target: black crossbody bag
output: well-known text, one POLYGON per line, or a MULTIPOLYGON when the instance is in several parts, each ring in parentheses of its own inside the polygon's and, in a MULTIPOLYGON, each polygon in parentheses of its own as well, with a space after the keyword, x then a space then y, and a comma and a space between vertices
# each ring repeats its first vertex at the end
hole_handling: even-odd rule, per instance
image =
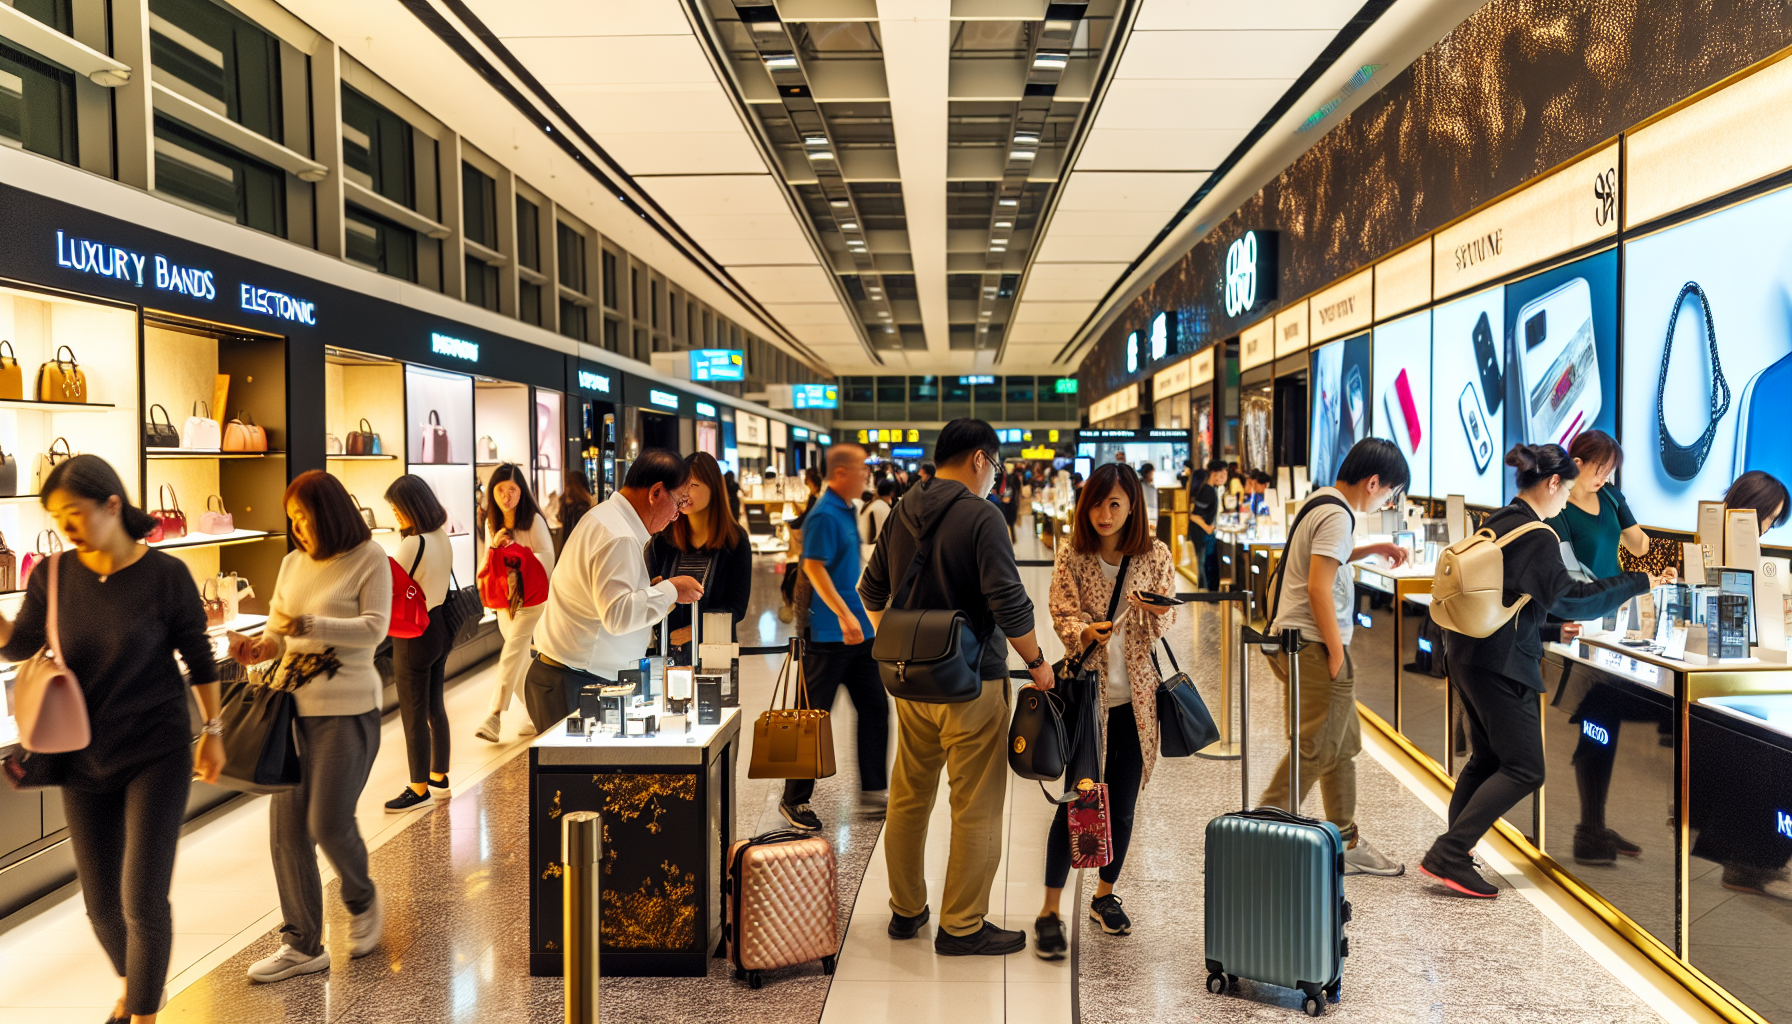
POLYGON ((893 697, 914 702, 936 704, 962 703, 976 700, 981 695, 981 643, 963 612, 955 609, 914 609, 913 587, 923 567, 929 563, 935 538, 950 510, 949 506, 922 538, 918 536, 915 554, 901 584, 879 622, 871 654, 878 664, 881 680, 893 697))

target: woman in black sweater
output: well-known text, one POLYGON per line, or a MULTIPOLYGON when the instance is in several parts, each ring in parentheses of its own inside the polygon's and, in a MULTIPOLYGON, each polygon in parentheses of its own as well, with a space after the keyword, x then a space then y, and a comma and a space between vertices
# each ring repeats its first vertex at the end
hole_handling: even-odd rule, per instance
MULTIPOLYGON (((1472 866, 1471 849, 1496 820, 1544 782, 1539 694, 1545 690, 1541 667, 1544 641, 1564 642, 1579 634, 1578 624, 1548 619, 1581 620, 1604 617, 1630 598, 1646 592, 1654 581, 1646 573, 1628 572, 1584 583, 1573 580, 1560 557, 1560 539, 1550 530, 1537 530, 1516 539, 1503 549, 1505 605, 1530 597, 1510 621, 1483 639, 1445 630, 1448 676, 1462 698, 1474 754, 1457 780, 1448 815, 1449 829, 1436 840, 1421 862, 1421 870, 1462 895, 1489 898, 1499 894, 1472 866)), ((1519 498, 1490 516, 1483 526, 1497 537, 1561 513, 1579 469, 1559 445, 1516 445, 1504 460, 1516 470, 1519 498)))
POLYGON ((156 524, 147 513, 129 504, 119 474, 97 455, 78 455, 58 465, 44 483, 41 503, 73 549, 68 559, 55 555, 34 567, 16 620, 0 620, 0 659, 15 662, 31 657, 46 645, 50 574, 56 573, 57 632, 61 653, 82 690, 91 729, 91 742, 80 751, 9 758, 8 769, 30 786, 60 786, 71 843, 91 925, 126 989, 108 1021, 151 1024, 162 1006, 172 945, 171 881, 191 777, 214 783, 223 765, 219 689, 204 609, 190 571, 179 559, 139 543, 156 524), (206 724, 193 751, 188 689, 192 689, 206 724), (177 651, 188 668, 185 679, 174 657, 177 651))
MULTIPOLYGON (((690 473, 689 503, 680 516, 651 540, 648 551, 649 570, 656 579, 667 579, 688 574, 703 585, 704 595, 700 607, 707 612, 728 611, 736 624, 746 615, 751 596, 752 560, 748 536, 731 512, 722 474, 714 457, 702 451, 687 457, 690 473)), ((690 643, 690 605, 676 604, 669 613, 665 628, 671 629, 670 644, 675 648, 690 643)), ((706 642, 733 642, 734 636, 701 638, 706 642)), ((686 664, 695 664, 695 657, 685 659, 686 664)))

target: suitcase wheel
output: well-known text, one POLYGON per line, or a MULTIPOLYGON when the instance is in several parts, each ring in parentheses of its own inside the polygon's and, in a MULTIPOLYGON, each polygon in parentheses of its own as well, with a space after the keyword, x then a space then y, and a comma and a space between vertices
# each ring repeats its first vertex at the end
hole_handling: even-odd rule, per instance
POLYGON ((1325 1012, 1324 1005, 1320 999, 1308 995, 1304 1000, 1302 1006, 1307 1015, 1311 1017, 1321 1017, 1325 1012))
POLYGON ((834 975, 837 964, 837 957, 834 955, 823 956, 821 960, 823 970, 825 975, 834 975))
POLYGON ((751 971, 747 973, 747 978, 750 989, 757 990, 763 987, 763 981, 760 972, 756 971, 751 971))
POLYGON ((1223 994, 1227 987, 1227 980, 1226 976, 1220 973, 1211 973, 1207 979, 1207 987, 1210 992, 1214 994, 1223 994))
POLYGON ((747 975, 745 969, 736 968, 733 972, 733 980, 740 981, 746 980, 747 975))
POLYGON ((1341 979, 1323 991, 1329 1002, 1336 1003, 1341 1001, 1341 992, 1342 984, 1341 979))

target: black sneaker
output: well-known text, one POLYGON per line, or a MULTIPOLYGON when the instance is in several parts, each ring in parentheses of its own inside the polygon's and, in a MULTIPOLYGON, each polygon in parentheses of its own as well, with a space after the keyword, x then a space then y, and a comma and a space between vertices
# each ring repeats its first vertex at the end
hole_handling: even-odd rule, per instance
POLYGON ((1114 935, 1130 934, 1131 920, 1122 909, 1122 902, 1118 896, 1111 893, 1105 896, 1095 898, 1090 905, 1090 918, 1100 924, 1104 932, 1114 935))
POLYGON ((934 942, 936 954, 943 956, 958 956, 1007 955, 1024 950, 1027 944, 1025 932, 1001 929, 985 921, 979 931, 966 936, 953 936, 943 930, 937 931, 934 942))
POLYGON ((930 918, 930 908, 924 907, 920 914, 912 917, 905 916, 892 912, 892 918, 888 928, 888 933, 891 938, 902 940, 913 938, 930 918))
POLYGON ((1584 865, 1607 865, 1615 863, 1618 851, 1614 838, 1616 833, 1602 827, 1579 824, 1574 829, 1572 852, 1574 862, 1584 865))
POLYGON ((794 806, 781 802, 779 808, 781 814, 789 824, 795 828, 812 831, 819 831, 822 827, 822 822, 807 803, 794 806))
POLYGON ((438 801, 449 801, 453 796, 451 781, 445 777, 439 781, 431 777, 427 782, 429 794, 438 801))
POLYGON ((1035 953, 1038 958, 1049 961, 1065 959, 1067 947, 1062 922, 1057 914, 1037 918, 1035 924, 1035 953))
POLYGON ((1420 865, 1421 871, 1461 895, 1478 898, 1494 898, 1498 896, 1498 889, 1489 883, 1469 864, 1448 864, 1433 850, 1427 853, 1420 865))
POLYGON ((1618 855, 1630 857, 1639 857, 1642 852, 1642 848, 1630 841, 1614 830, 1609 828, 1605 830, 1607 836, 1611 841, 1618 855))
POLYGON ((389 813, 402 813, 421 805, 429 802, 431 798, 427 793, 418 793, 407 785, 401 792, 399 796, 386 802, 384 806, 389 813))

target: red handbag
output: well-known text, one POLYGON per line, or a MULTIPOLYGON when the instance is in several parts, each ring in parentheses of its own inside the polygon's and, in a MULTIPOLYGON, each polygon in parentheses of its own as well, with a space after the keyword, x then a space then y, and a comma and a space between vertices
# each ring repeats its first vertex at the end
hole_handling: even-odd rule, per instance
POLYGON ((479 575, 478 584, 482 603, 485 608, 508 610, 513 615, 523 607, 531 607, 545 603, 548 593, 548 576, 531 549, 512 542, 507 542, 488 550, 486 561, 479 575))
POLYGON ((424 540, 420 535, 418 552, 408 573, 394 558, 388 557, 392 579, 392 603, 388 636, 396 638, 417 638, 427 631, 430 621, 427 599, 421 587, 412 576, 420 562, 424 549, 424 540))
POLYGON ((187 522, 183 512, 179 509, 177 496, 171 484, 162 484, 158 490, 158 503, 164 505, 150 513, 157 523, 146 539, 152 543, 181 538, 187 535, 187 522))
POLYGON ((1109 864, 1113 858, 1107 783, 1093 783, 1087 788, 1080 790, 1069 805, 1068 819, 1072 868, 1099 868, 1109 864))

